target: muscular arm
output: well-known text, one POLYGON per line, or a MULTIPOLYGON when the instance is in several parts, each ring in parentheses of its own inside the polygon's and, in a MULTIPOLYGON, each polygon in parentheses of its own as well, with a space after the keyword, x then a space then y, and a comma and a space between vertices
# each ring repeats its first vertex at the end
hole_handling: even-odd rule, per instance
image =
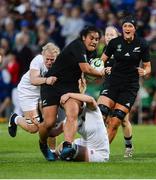
POLYGON ((89 63, 79 63, 80 68, 82 72, 86 73, 86 74, 95 76, 100 77, 104 76, 104 70, 100 71, 100 72, 96 70, 89 65, 89 63))
POLYGON ((46 78, 45 77, 41 77, 40 75, 40 71, 39 70, 31 69, 30 70, 30 78, 31 84, 36 85, 40 85, 46 83, 46 78))
POLYGON ((84 102, 86 102, 88 106, 92 109, 96 109, 97 105, 97 104, 94 98, 90 96, 84 94, 76 93, 66 93, 68 94, 64 94, 61 98, 61 102, 60 100, 61 104, 63 104, 70 98, 71 98, 84 102))
POLYGON ((44 83, 49 85, 53 85, 56 81, 58 79, 54 76, 52 76, 45 78, 47 77, 41 77, 40 75, 40 71, 39 70, 31 69, 30 70, 30 78, 31 84, 36 86, 39 85, 44 84, 44 83))

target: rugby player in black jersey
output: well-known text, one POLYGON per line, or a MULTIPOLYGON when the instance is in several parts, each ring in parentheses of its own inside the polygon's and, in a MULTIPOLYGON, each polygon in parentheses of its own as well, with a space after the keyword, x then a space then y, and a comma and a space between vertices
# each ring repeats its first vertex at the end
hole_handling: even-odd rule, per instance
MULTIPOLYGON (((134 148, 133 149, 132 142, 132 126, 129 120, 129 112, 124 119, 125 120, 121 121, 122 128, 125 142, 125 149, 124 156, 125 158, 132 157, 134 148)), ((107 46, 111 39, 115 38, 121 35, 116 27, 112 26, 107 26, 105 30, 104 37, 106 46, 104 47, 104 51, 105 51, 107 46)), ((110 77, 112 67, 115 62, 114 56, 112 55, 105 63, 105 72, 106 72, 105 76, 105 80, 110 77)), ((109 123, 109 118, 111 117, 111 113, 110 111, 110 116, 106 117, 108 118, 103 120, 105 120, 105 124, 108 126, 107 124, 109 123)), ((106 88, 107 84, 106 82, 104 83, 103 84, 104 88, 106 88)), ((100 100, 102 98, 99 98, 99 102, 100 100)), ((108 83, 108 80, 107 81, 108 83)))
POLYGON ((110 110, 113 110, 112 116, 109 120, 108 131, 109 141, 112 142, 117 132, 119 126, 124 119, 127 114, 130 110, 136 98, 139 87, 139 76, 146 76, 150 74, 151 70, 151 66, 149 54, 149 49, 147 43, 143 39, 136 36, 136 23, 135 19, 131 16, 127 16, 123 21, 122 27, 123 35, 111 40, 108 45, 105 52, 103 53, 102 58, 105 63, 113 54, 115 61, 115 63, 112 68, 110 76, 104 83, 107 83, 107 86, 102 89, 100 98, 98 99, 98 103, 104 117, 106 118, 108 115, 110 110), (141 67, 140 62, 143 62, 141 67))
MULTIPOLYGON (((40 141, 39 139, 40 148, 42 152, 46 159, 50 161, 54 159, 51 152, 50 154, 49 148, 47 145, 47 139, 50 129, 54 126, 56 118, 57 112, 58 107, 60 103, 60 97, 64 94, 70 92, 79 93, 78 81, 81 77, 82 72, 100 77, 104 76, 104 69, 100 72, 97 71, 90 66, 88 62, 88 57, 92 56, 96 49, 100 39, 101 35, 100 31, 94 26, 89 26, 84 28, 80 34, 80 37, 75 40, 65 47, 57 58, 56 63, 54 63, 52 67, 45 76, 48 77, 53 75, 57 77, 57 81, 52 85, 43 84, 41 87, 41 95, 43 110, 44 122, 40 126, 39 131, 40 141)), ((68 155, 72 149, 72 144, 75 135, 77 131, 77 119, 81 105, 81 102, 75 99, 71 98, 64 104, 64 109, 65 109, 67 120, 64 127, 64 137, 65 141, 63 144, 63 148, 61 156, 62 156, 62 159, 68 155)))

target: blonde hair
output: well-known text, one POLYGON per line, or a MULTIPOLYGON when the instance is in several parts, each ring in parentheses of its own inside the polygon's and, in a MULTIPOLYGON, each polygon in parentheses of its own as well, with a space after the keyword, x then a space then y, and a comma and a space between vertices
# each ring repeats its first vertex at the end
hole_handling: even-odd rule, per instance
MULTIPOLYGON (((105 32, 106 32, 107 29, 110 28, 114 29, 117 35, 117 36, 121 36, 121 34, 115 26, 110 25, 105 28, 105 32)), ((105 33, 104 33, 104 34, 105 34, 105 33)))
POLYGON ((55 54, 55 52, 57 56, 58 55, 60 54, 60 50, 58 46, 57 46, 53 43, 49 42, 51 43, 48 43, 44 46, 42 48, 42 54, 46 53, 44 52, 47 51, 51 54, 55 54))

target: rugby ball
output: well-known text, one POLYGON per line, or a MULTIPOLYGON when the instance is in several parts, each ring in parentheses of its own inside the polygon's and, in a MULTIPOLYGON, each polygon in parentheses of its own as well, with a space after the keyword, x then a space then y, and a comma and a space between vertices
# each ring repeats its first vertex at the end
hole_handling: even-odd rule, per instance
MULTIPOLYGON (((91 65, 91 67, 98 71, 100 71, 104 68, 104 64, 103 60, 102 60, 99 58, 94 58, 96 59, 92 59, 89 64, 91 65)), ((98 77, 89 75, 86 74, 85 77, 88 82, 91 82, 97 79, 98 79, 98 77)))

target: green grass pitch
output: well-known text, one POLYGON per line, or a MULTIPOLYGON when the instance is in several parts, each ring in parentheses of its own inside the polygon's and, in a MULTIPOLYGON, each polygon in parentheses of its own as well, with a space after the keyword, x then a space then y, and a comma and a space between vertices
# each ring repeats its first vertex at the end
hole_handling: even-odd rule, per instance
MULTIPOLYGON (((12 138, 8 135, 7 130, 7 124, 1 122, 0 127, 0 179, 26 179, 30 178, 35 179, 115 179, 139 179, 145 179, 156 178, 156 126, 133 126, 133 142, 135 151, 134 152, 134 157, 130 159, 123 158, 124 146, 122 131, 123 130, 119 129, 118 133, 110 148, 111 148, 111 152, 110 161, 107 163, 96 163, 74 162, 64 162, 60 161, 54 162, 47 162, 43 157, 39 149, 38 142, 38 134, 29 134, 18 127, 18 132, 16 137, 12 138)), ((61 135, 58 139, 59 143, 63 138, 61 135)))

